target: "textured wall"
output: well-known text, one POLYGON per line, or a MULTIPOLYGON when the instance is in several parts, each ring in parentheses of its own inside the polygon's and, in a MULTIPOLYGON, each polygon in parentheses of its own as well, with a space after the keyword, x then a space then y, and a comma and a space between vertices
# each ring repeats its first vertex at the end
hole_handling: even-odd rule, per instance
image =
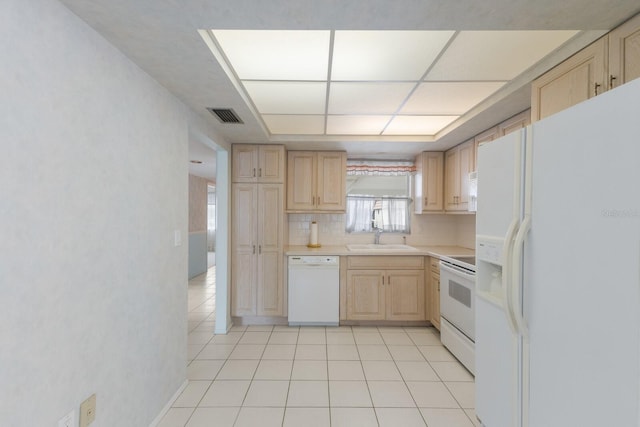
POLYGON ((187 236, 188 183, 187 156, 188 114, 183 105, 83 22, 55 0, 5 0, 0 17, 0 191, 0 375, 0 426, 54 426, 65 413, 75 408, 77 418, 80 403, 93 393, 97 393, 97 418, 92 427, 145 427, 155 418, 186 378, 187 236), (174 230, 181 232, 183 245, 174 247, 174 230))

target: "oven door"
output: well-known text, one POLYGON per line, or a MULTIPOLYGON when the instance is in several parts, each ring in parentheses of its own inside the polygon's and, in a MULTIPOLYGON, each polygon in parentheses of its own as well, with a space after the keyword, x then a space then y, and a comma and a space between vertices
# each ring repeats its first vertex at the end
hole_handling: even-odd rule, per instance
POLYGON ((441 316, 467 336, 471 341, 475 341, 475 274, 451 264, 440 262, 440 279, 441 284, 440 303, 441 316))

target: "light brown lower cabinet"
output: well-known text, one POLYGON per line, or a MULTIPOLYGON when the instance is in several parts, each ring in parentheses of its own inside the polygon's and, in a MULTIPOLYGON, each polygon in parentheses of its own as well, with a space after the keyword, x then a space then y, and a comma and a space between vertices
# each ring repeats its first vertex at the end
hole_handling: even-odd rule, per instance
POLYGON ((363 256, 359 257, 348 257, 348 264, 346 278, 346 320, 358 320, 421 321, 426 320, 425 307, 425 290, 424 257, 403 257, 363 256))
POLYGON ((430 258, 430 311, 430 322, 440 331, 440 274, 439 259, 434 257, 430 258))

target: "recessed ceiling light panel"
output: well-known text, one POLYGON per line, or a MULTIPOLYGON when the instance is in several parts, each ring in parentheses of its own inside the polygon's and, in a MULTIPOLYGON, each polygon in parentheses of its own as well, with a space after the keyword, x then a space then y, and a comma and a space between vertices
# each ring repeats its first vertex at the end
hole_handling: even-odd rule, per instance
POLYGON ((419 80, 453 35, 454 31, 336 31, 335 35, 333 55, 331 80, 364 81, 362 80, 381 81, 419 80))
POLYGON ((243 84, 249 96, 250 96, 259 112, 263 114, 324 114, 325 110, 326 96, 326 82, 299 82, 291 81, 287 82, 275 81, 244 81, 243 84))
POLYGON ((385 135, 434 135, 458 118, 458 116, 395 116, 383 133, 385 135))
POLYGON ((428 82, 421 84, 408 100, 401 110, 401 114, 438 115, 461 115, 463 114, 503 86, 506 82, 428 82))
POLYGON ((330 31, 297 31, 289 30, 285 31, 263 30, 213 30, 212 32, 236 73, 241 80, 326 80, 328 71, 330 36, 330 31))
POLYGON ((262 117, 271 134, 300 135, 320 135, 324 133, 324 126, 325 120, 323 115, 263 115, 262 117))
POLYGON ((329 114, 391 114, 395 113, 414 87, 415 83, 381 83, 359 82, 333 82, 330 87, 329 106, 329 114))
POLYGON ((327 134, 338 135, 379 135, 391 118, 393 116, 370 115, 372 116, 358 115, 335 116, 329 115, 327 118, 327 134))

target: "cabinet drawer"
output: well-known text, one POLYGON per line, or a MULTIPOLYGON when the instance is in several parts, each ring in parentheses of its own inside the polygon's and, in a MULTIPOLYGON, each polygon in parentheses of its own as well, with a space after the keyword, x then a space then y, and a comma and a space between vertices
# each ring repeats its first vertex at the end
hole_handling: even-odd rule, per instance
POLYGON ((439 260, 440 262, 439 258, 435 257, 431 257, 430 260, 430 266, 432 273, 438 274, 439 276, 440 271, 439 260))
POLYGON ((394 269, 398 268, 403 269, 424 269, 424 256, 349 256, 347 259, 347 269, 394 269))

